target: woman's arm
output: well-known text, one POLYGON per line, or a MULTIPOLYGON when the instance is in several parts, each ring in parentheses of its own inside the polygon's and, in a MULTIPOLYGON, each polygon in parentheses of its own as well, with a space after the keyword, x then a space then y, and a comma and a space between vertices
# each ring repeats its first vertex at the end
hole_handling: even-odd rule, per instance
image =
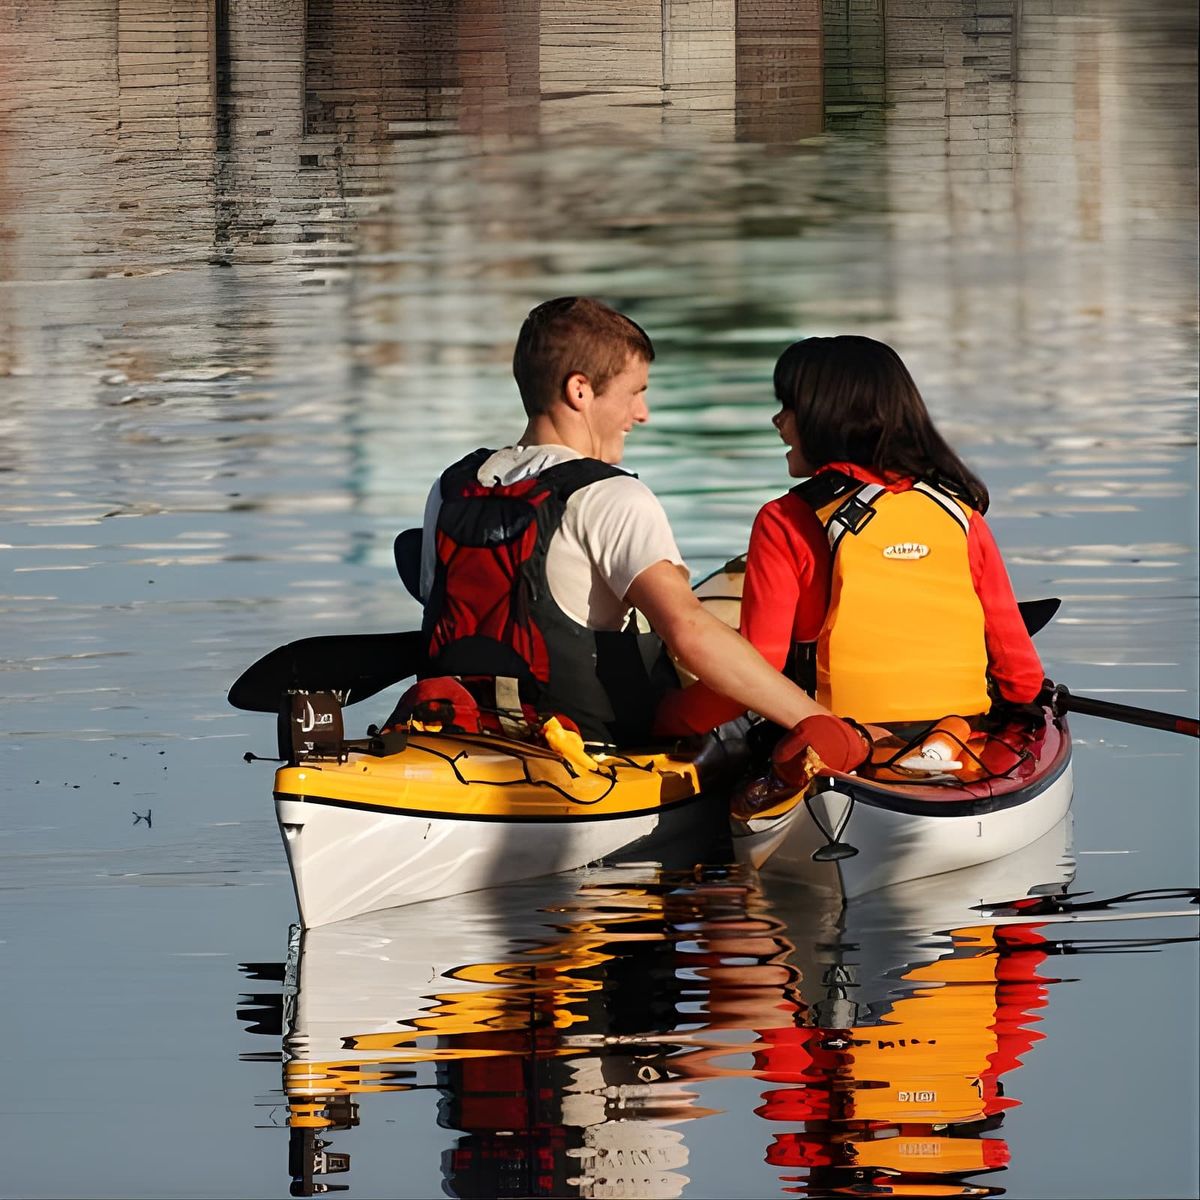
POLYGON ((968 552, 974 585, 983 609, 985 622, 985 638, 989 662, 989 672, 1005 699, 1014 703, 1030 703, 1040 692, 1045 675, 1041 661, 1023 621, 1002 556, 991 532, 982 516, 973 512, 969 525, 968 552))
POLYGON ((825 531, 810 506, 789 492, 761 509, 752 530, 743 594, 740 631, 775 668, 782 670, 796 642, 814 641, 819 634, 828 605, 830 553, 825 531))

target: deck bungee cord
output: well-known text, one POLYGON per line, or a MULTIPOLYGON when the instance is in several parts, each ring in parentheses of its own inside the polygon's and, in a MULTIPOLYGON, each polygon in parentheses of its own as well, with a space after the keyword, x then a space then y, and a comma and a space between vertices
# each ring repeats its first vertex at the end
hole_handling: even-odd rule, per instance
MULTIPOLYGON (((962 782, 984 784, 1013 776, 1023 763, 1029 762, 1033 757, 1027 748, 1013 745, 994 730, 971 728, 969 718, 954 714, 929 723, 923 731, 912 737, 887 756, 874 755, 865 766, 865 777, 878 782, 918 782, 925 775, 925 782, 936 782, 928 776, 947 777, 962 782), (1001 747, 1012 754, 1012 762, 1002 769, 991 769, 980 756, 987 751, 998 751, 1001 747), (929 743, 935 740, 953 747, 956 757, 947 759, 943 744, 930 753, 929 743)), ((886 740, 880 739, 875 746, 887 748, 886 740)))
MULTIPOLYGON (((548 780, 534 778, 530 773, 528 759, 523 756, 513 755, 514 760, 520 762, 523 773, 522 778, 507 780, 470 779, 465 777, 457 766, 459 762, 470 757, 466 748, 453 755, 432 747, 409 740, 408 748, 430 754, 446 762, 450 767, 458 783, 464 786, 478 785, 503 788, 523 785, 547 788, 574 804, 587 807, 600 803, 611 793, 618 781, 615 767, 607 772, 600 766, 590 772, 607 781, 608 785, 600 796, 589 799, 583 798, 548 780)), ((562 764, 573 780, 582 778, 566 759, 556 756, 556 760, 562 764)), ((422 731, 428 736, 429 731, 422 731)))

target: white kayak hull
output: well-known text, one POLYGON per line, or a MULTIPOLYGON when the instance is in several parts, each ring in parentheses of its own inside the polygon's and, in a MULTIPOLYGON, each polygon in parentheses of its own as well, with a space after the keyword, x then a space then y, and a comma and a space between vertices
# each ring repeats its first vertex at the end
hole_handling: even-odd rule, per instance
POLYGON ((906 882, 970 868, 1018 852, 1055 828, 1069 811, 1073 789, 1069 744, 1063 731, 1061 750, 1042 775, 1000 798, 964 797, 956 803, 904 803, 895 789, 882 789, 851 777, 831 778, 824 787, 816 785, 790 808, 735 824, 734 848, 739 860, 811 887, 839 892, 846 900, 906 882))
POLYGON ((1040 794, 1021 805, 976 816, 920 816, 864 804, 839 791, 819 792, 800 807, 767 863, 768 874, 784 872, 796 879, 819 887, 836 887, 849 899, 900 883, 972 867, 1014 853, 1049 832, 1068 812, 1072 795, 1072 774, 1069 768, 1040 794), (859 851, 855 855, 833 861, 814 860, 813 856, 829 843, 816 820, 826 829, 835 830, 845 824, 839 839, 859 851))
POLYGON ((723 822, 725 799, 701 793, 669 806, 599 819, 580 815, 558 820, 495 820, 385 811, 276 795, 275 805, 303 926, 313 927, 388 908, 427 901, 569 871, 600 861, 698 861, 723 822))

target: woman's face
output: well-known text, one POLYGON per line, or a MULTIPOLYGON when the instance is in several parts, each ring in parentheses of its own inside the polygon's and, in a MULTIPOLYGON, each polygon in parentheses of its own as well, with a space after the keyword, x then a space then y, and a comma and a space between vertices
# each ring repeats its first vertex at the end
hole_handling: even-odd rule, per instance
POLYGON ((772 419, 774 425, 787 449, 786 459, 789 476, 795 478, 808 477, 814 472, 804 455, 799 437, 795 415, 789 406, 784 405, 772 419))

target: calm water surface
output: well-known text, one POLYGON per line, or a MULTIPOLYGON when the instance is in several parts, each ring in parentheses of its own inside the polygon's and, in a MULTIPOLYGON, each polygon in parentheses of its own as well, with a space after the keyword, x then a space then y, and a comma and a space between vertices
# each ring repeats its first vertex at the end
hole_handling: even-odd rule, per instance
MULTIPOLYGON (((650 7, 638 17, 532 4, 461 3, 443 20, 416 4, 220 3, 215 18, 159 0, 144 5, 6 4, 0 98, 0 670, 0 928, 5 1196, 278 1196, 336 1183, 357 1196, 722 1196, 873 1194, 1098 1197, 1199 1195, 1196 917, 1014 925, 971 912, 974 901, 1066 887, 1100 898, 1197 884, 1197 746, 1166 734, 1078 718, 1074 826, 977 879, 898 892, 838 915, 769 875, 598 871, 384 914, 292 939, 293 899, 270 805, 270 767, 241 757, 274 750, 272 721, 228 708, 224 692, 243 667, 275 644, 312 634, 412 628, 419 615, 391 569, 391 537, 415 518, 439 467, 475 446, 512 440, 521 424, 507 362, 520 320, 538 300, 572 291, 598 294, 633 315, 655 339, 650 424, 630 438, 628 462, 663 499, 695 575, 743 549, 753 512, 788 483, 770 418, 770 368, 782 345, 805 333, 862 332, 897 346, 949 437, 992 487, 992 521, 1021 597, 1062 596, 1062 614, 1039 638, 1048 673, 1077 690, 1186 714, 1197 711, 1195 10, 1177 2, 938 4, 650 7)), ((1187 897, 1154 895, 1117 904, 1117 913, 1188 910, 1187 897)), ((359 728, 389 711, 386 695, 347 714, 359 728)))

